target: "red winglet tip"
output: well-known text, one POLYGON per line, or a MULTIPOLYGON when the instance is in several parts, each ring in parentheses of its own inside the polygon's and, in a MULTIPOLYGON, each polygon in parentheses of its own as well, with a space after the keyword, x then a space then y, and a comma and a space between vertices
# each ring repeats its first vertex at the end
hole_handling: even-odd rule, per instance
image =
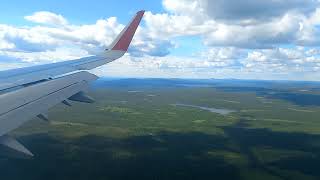
POLYGON ((128 51, 127 50, 135 33, 145 12, 146 11, 142 10, 136 13, 136 15, 129 25, 126 27, 124 32, 122 34, 121 32, 121 37, 118 38, 118 40, 112 48, 112 50, 128 51))

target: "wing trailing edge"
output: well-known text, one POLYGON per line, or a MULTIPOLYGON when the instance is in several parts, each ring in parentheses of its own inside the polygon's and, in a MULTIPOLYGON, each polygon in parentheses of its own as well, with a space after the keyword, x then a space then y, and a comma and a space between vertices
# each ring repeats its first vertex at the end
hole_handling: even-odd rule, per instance
POLYGON ((5 135, 0 137, 0 144, 9 149, 9 151, 10 151, 18 155, 18 154, 23 156, 24 157, 33 157, 34 155, 26 148, 19 142, 15 139, 7 135, 5 135))
POLYGON ((81 91, 85 91, 88 87, 89 82, 96 80, 98 78, 96 76, 87 72, 83 71, 56 79, 21 89, 16 91, 0 95, 0 136, 4 135, 20 126, 24 123, 28 121, 32 118, 36 117, 40 114, 43 115, 39 117, 42 119, 48 119, 42 114, 45 112, 50 108, 58 104, 76 94, 81 91))

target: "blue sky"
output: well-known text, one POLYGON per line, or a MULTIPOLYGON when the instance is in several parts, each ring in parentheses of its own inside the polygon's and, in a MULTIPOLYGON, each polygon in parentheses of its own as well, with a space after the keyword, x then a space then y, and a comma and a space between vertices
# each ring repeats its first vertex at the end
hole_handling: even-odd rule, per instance
POLYGON ((1 3, 0 19, 2 23, 10 24, 23 25, 29 24, 29 22, 24 20, 23 17, 29 14, 39 11, 48 11, 63 15, 65 17, 74 23, 78 24, 89 23, 94 23, 97 19, 102 18, 107 18, 113 16, 118 17, 120 22, 126 23, 136 11, 143 9, 157 13, 163 12, 161 1, 139 0, 122 0, 112 1, 96 0, 92 1, 82 0, 54 1, 46 1, 30 0, 26 1, 16 0, 11 0, 9 1, 5 1, 1 3))
POLYGON ((280 0, 274 1, 264 0, 258 1, 252 0, 130 0, 104 1, 100 0, 38 1, 33 0, 25 1, 12 0, 2 2, 0 14, 0 69, 5 69, 49 63, 92 55, 105 48, 138 10, 142 9, 146 10, 142 23, 133 41, 129 51, 124 57, 95 71, 99 76, 124 77, 211 78, 268 79, 303 80, 320 80, 320 74, 320 6, 318 0, 280 0))

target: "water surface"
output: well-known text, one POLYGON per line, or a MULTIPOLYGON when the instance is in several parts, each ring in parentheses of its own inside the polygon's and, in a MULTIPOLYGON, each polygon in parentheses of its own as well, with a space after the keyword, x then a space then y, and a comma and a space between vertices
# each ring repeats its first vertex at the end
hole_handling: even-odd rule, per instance
POLYGON ((209 107, 201 106, 187 104, 177 103, 173 105, 177 106, 188 107, 197 108, 203 110, 209 111, 215 113, 217 113, 223 115, 227 115, 231 113, 236 112, 236 110, 226 109, 221 108, 223 109, 221 109, 209 107))

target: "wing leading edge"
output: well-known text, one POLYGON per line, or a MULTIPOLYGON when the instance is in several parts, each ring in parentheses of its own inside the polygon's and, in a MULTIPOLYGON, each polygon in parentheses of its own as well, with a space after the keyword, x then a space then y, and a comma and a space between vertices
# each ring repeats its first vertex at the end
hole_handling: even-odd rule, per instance
POLYGON ((121 32, 107 49, 102 53, 98 55, 79 59, 56 63, 4 71, 0 72, 0 97, 0 143, 10 149, 28 156, 34 155, 20 143, 6 134, 17 128, 32 118, 37 117, 43 120, 48 120, 47 113, 48 110, 61 102, 69 106, 71 105, 67 100, 92 103, 93 99, 89 97, 84 93, 88 87, 90 82, 96 80, 96 76, 83 70, 89 70, 113 61, 123 56, 126 52, 143 16, 144 11, 139 11, 132 20, 121 32), (62 75, 68 73, 68 75, 62 75))

